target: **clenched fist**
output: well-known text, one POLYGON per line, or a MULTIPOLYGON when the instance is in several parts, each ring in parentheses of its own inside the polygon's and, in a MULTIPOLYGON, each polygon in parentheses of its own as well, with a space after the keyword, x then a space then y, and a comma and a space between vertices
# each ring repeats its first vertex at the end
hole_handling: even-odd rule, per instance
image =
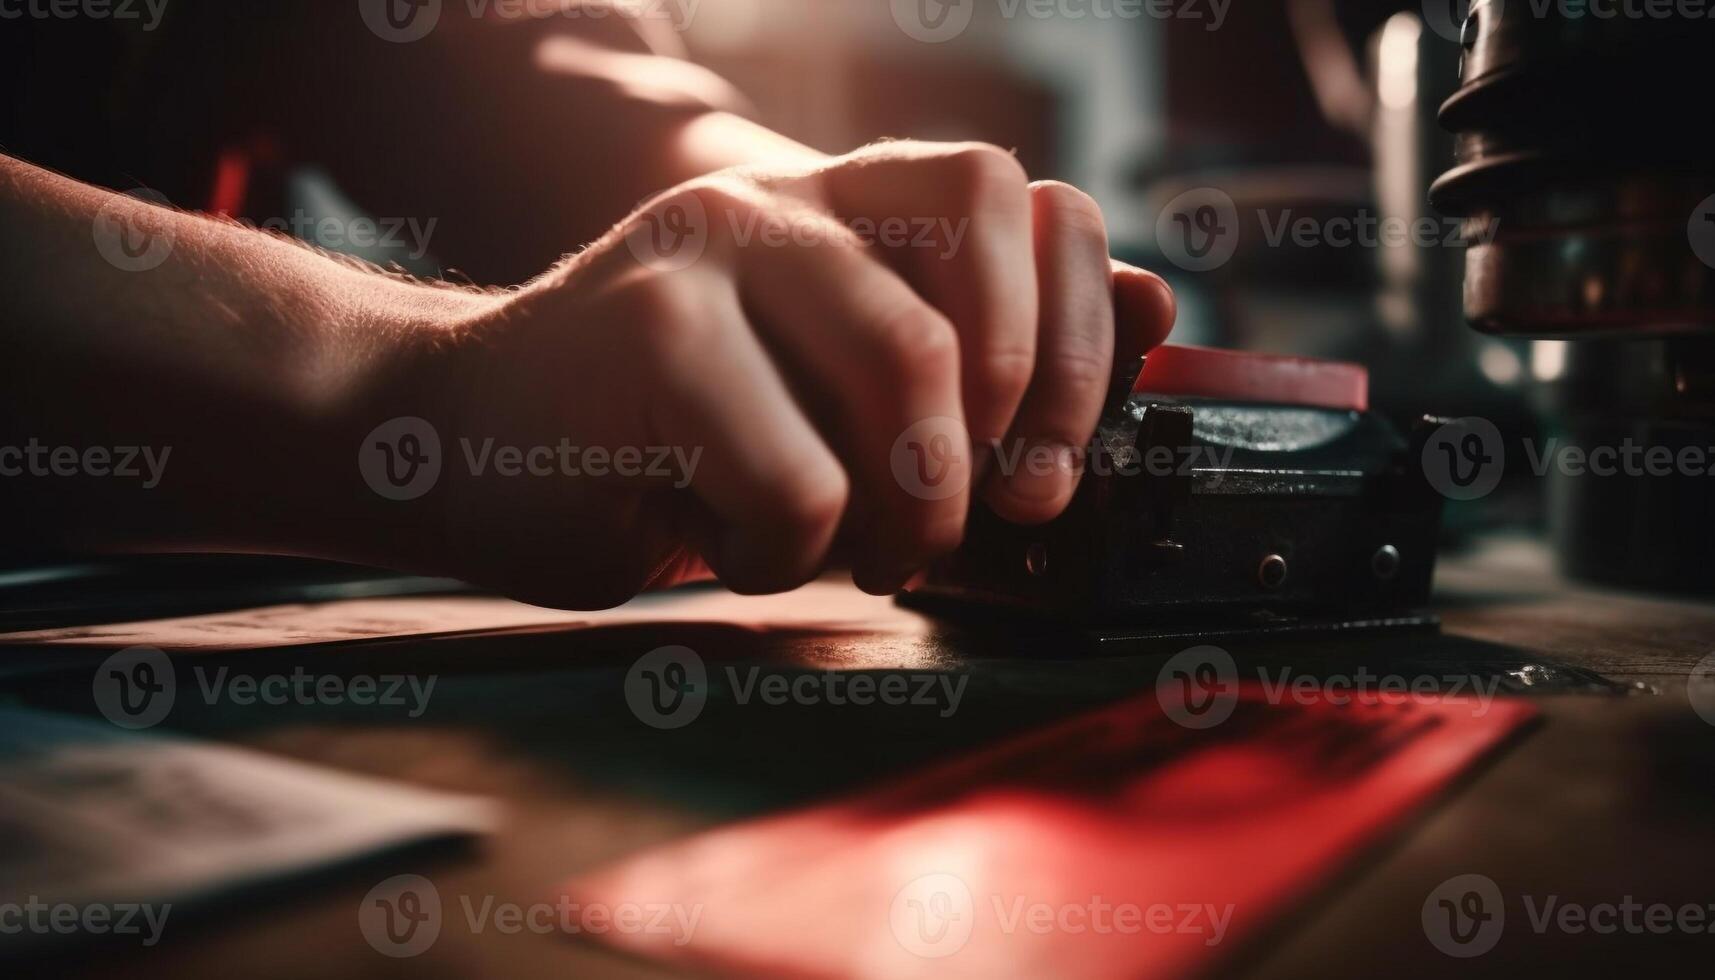
POLYGON ((428 417, 442 433, 446 458, 440 488, 415 507, 437 507, 447 526, 445 571, 532 601, 570 607, 604 606, 708 567, 734 591, 788 590, 816 574, 837 546, 866 592, 893 592, 930 559, 958 545, 973 491, 1011 520, 1036 523, 1056 516, 1069 500, 1112 375, 1116 352, 1135 357, 1162 340, 1173 323, 1174 301, 1159 277, 1110 261, 1103 217, 1090 197, 1062 183, 1030 183, 1011 154, 989 145, 892 142, 807 167, 726 170, 671 189, 643 205, 602 239, 538 280, 457 323, 416 331, 417 355, 375 402, 377 411, 428 417), (486 461, 506 450, 534 464, 502 476, 486 461))

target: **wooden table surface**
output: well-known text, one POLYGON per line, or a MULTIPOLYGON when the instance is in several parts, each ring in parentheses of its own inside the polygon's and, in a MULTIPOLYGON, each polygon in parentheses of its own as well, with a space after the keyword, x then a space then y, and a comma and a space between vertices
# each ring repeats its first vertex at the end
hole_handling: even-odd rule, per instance
MULTIPOLYGON (((369 887, 395 873, 426 874, 443 894, 535 903, 566 877, 717 824, 847 793, 972 748, 1150 687, 1163 651, 1143 648, 1095 657, 1051 637, 1015 642, 954 630, 825 581, 793 600, 794 615, 773 621, 767 604, 745 604, 736 622, 674 612, 685 603, 715 606, 709 594, 653 598, 639 613, 597 627, 524 629, 423 640, 376 641, 221 655, 240 667, 252 657, 279 671, 298 661, 322 671, 436 673, 439 682, 429 709, 416 721, 349 706, 252 710, 202 705, 175 707, 173 728, 330 767, 503 800, 504 829, 476 845, 397 857, 252 899, 170 930, 153 950, 90 951, 52 965, 62 975, 151 977, 664 976, 663 968, 558 936, 471 934, 454 915, 430 951, 407 961, 380 957, 359 934, 356 911, 369 887), (746 707, 712 702, 693 726, 665 732, 639 724, 621 692, 625 670, 644 649, 683 642, 712 664, 773 663, 855 670, 944 669, 969 673, 964 705, 951 717, 905 708, 746 707)), ((1715 647, 1715 605, 1601 591, 1558 580, 1540 547, 1521 539, 1442 561, 1436 588, 1444 635, 1249 645, 1234 655, 1266 658, 1305 670, 1415 670, 1452 664, 1503 673, 1541 709, 1542 724, 1263 938, 1211 961, 1212 975, 1269 977, 1427 976, 1459 971, 1481 976, 1708 973, 1715 935, 1535 934, 1520 900, 1715 904, 1715 730, 1692 709, 1687 676, 1715 647), (1471 871, 1494 878, 1507 898, 1508 925, 1499 946, 1480 958, 1452 961, 1427 942, 1420 914, 1426 896, 1442 880, 1471 871), (1605 689, 1564 682, 1567 667, 1592 671, 1615 683, 1605 689)), ((30 705, 90 713, 88 681, 9 683, 6 692, 30 705)))

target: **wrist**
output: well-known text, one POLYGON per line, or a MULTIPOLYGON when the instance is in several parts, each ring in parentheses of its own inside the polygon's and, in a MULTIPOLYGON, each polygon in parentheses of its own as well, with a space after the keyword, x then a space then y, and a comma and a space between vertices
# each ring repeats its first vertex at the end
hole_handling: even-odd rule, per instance
POLYGON ((324 363, 341 363, 347 375, 329 390, 312 383, 300 388, 292 425, 301 463, 297 473, 280 475, 295 499, 290 527, 279 528, 280 545, 323 557, 426 574, 449 574, 448 476, 457 450, 455 439, 467 400, 466 339, 505 302, 505 296, 423 284, 352 270, 336 321, 321 332, 314 358, 324 363))

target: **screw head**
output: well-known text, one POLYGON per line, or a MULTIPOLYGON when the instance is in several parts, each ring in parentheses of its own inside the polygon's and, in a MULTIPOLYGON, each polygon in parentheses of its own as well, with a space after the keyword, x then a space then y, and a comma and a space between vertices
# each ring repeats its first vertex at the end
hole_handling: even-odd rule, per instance
POLYGON ((1399 572, 1401 565, 1401 555, 1397 548, 1390 544, 1384 544, 1373 555, 1371 561, 1372 571, 1378 580, 1387 581, 1392 580, 1399 572))
POLYGON ((1288 568, 1286 560, 1280 554, 1269 554, 1263 558, 1259 564, 1257 574, 1258 583, 1265 589, 1275 589, 1281 586, 1287 578, 1288 568))
POLYGON ((1034 542, 1027 547, 1025 559, 1026 568, 1030 575, 1038 577, 1045 575, 1047 570, 1048 556, 1046 545, 1040 542, 1034 542))

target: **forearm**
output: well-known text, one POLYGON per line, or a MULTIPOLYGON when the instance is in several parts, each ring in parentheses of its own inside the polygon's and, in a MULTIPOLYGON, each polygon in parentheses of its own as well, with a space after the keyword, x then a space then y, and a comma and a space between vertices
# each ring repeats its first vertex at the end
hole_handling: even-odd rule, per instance
MULTIPOLYGON (((30 514, 7 550, 51 555, 149 551, 234 551, 300 554, 434 570, 440 520, 427 503, 387 501, 366 489, 356 465, 358 446, 369 429, 396 415, 427 413, 391 383, 409 348, 433 346, 436 332, 456 332, 502 302, 491 294, 411 282, 347 263, 236 223, 161 208, 0 156, 0 436, 0 497, 13 513, 30 514)), ((814 153, 737 116, 714 112, 684 117, 682 126, 662 127, 659 180, 673 182, 728 166, 807 158, 814 153)))
POLYGON ((46 552, 236 550, 311 553, 362 560, 390 521, 419 522, 420 514, 390 514, 349 492, 357 479, 350 413, 407 334, 455 328, 493 302, 482 295, 417 285, 351 266, 248 228, 159 208, 0 157, 0 302, 5 382, 0 391, 0 489, 12 514, 25 514, 23 550, 46 552), (118 472, 127 455, 133 476, 118 472))

